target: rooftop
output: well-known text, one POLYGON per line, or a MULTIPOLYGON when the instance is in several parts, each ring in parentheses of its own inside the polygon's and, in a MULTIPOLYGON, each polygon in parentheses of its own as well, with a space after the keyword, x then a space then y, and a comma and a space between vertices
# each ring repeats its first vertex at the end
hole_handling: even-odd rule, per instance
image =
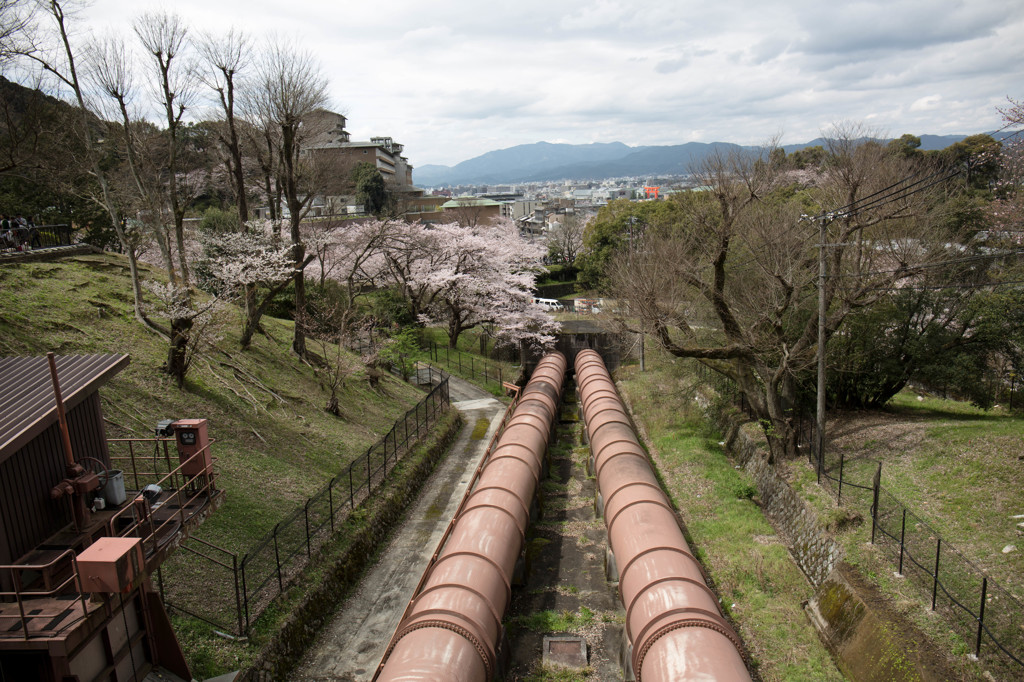
MULTIPOLYGON (((0 357, 0 462, 5 460, 58 420, 55 396, 48 363, 46 357, 0 357)), ((66 411, 72 409, 130 363, 129 355, 104 354, 97 355, 55 356, 60 388, 66 411)))

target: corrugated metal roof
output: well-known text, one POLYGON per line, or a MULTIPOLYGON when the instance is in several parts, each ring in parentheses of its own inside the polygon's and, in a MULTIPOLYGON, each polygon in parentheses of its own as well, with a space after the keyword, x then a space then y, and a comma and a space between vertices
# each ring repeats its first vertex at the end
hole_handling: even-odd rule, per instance
MULTIPOLYGON (((0 357, 0 462, 6 459, 58 420, 56 405, 48 362, 45 357, 0 357)), ((60 388, 66 411, 77 405, 100 386, 129 364, 129 355, 106 354, 100 355, 55 356, 60 388)))

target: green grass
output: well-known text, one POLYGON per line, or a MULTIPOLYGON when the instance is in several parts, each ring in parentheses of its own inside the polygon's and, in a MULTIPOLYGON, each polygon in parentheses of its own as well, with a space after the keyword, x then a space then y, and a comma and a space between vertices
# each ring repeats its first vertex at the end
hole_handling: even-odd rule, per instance
POLYGON ((560 611, 548 610, 521 615, 514 618, 510 623, 511 627, 523 628, 531 631, 543 634, 563 632, 573 632, 579 629, 593 624, 598 616, 594 611, 582 605, 579 610, 575 612, 564 610, 560 611))
MULTIPOLYGON (((873 436, 868 429, 859 441, 843 444, 848 458, 870 457, 882 462, 882 486, 935 529, 947 544, 952 545, 1024 601, 1024 539, 1015 516, 1024 514, 1024 417, 1009 414, 1003 410, 982 410, 967 403, 935 398, 918 399, 917 393, 906 390, 895 396, 884 412, 874 414, 880 436, 873 436), (1009 544, 1018 547, 1017 551, 1002 552, 1009 544)), ((868 520, 868 508, 860 510, 868 520)))
MULTIPOLYGON (((263 318, 265 334, 257 334, 249 350, 239 351, 240 312, 232 307, 221 318, 220 339, 195 362, 181 391, 160 368, 166 356, 166 342, 134 320, 127 260, 113 253, 72 257, 55 262, 9 263, 0 267, 0 354, 7 356, 41 355, 51 350, 58 354, 127 353, 132 363, 100 389, 108 437, 152 437, 156 421, 166 418, 208 418, 219 487, 226 491, 224 505, 203 523, 199 536, 239 555, 385 434, 396 420, 424 396, 422 390, 386 376, 378 389, 371 389, 361 371, 351 377, 340 392, 341 418, 324 411, 327 396, 309 367, 289 351, 293 325, 285 320, 263 318)), ((143 266, 143 279, 162 281, 160 271, 143 266)), ((177 556, 165 565, 164 578, 174 581, 177 556)), ((123 446, 111 446, 112 457, 127 453, 123 446)), ((196 589, 204 589, 202 581, 195 581, 196 589)))
POLYGON ((523 678, 523 682, 583 682, 591 677, 593 670, 589 667, 581 669, 566 668, 558 666, 540 666, 523 678))
POLYGON ((490 421, 486 418, 481 417, 476 422, 470 437, 473 440, 482 440, 486 435, 490 425, 490 421))
POLYGON ((752 480, 729 460, 719 443, 720 435, 710 429, 695 403, 691 380, 683 362, 675 363, 649 353, 646 373, 640 373, 635 366, 620 370, 619 388, 634 406, 644 406, 634 411, 634 417, 648 435, 661 478, 684 521, 689 541, 714 580, 725 611, 734 619, 762 680, 843 680, 800 605, 814 592, 751 497, 752 480))
MULTIPOLYGON (((133 320, 126 260, 113 254, 74 257, 57 262, 10 264, 0 268, 0 355, 40 355, 50 350, 60 354, 97 353, 127 353, 132 363, 100 390, 108 437, 152 437, 156 421, 165 418, 208 418, 220 485, 227 493, 225 505, 203 525, 203 537, 235 551, 243 550, 389 430, 394 421, 423 396, 419 390, 388 377, 378 392, 357 375, 348 381, 341 395, 341 419, 322 410, 327 398, 310 369, 289 351, 292 326, 288 321, 264 317, 266 336, 257 334, 249 351, 238 350, 240 316, 234 308, 225 317, 221 340, 193 364, 182 391, 160 369, 166 354, 166 342, 133 320)), ((160 280, 160 272, 144 267, 144 278, 160 280)), ((111 456, 128 454, 124 446, 112 446, 111 456)))

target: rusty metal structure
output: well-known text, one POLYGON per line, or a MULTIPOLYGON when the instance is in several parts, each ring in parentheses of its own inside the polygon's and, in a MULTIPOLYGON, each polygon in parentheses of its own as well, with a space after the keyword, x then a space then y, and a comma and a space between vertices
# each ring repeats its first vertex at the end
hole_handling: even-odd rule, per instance
POLYGON ((638 682, 664 682, 688 680, 750 681, 742 653, 740 640, 719 609, 717 596, 707 585, 703 570, 686 542, 670 502, 662 490, 638 440, 629 417, 601 357, 593 350, 582 350, 575 358, 576 384, 599 489, 598 508, 605 518, 610 548, 608 578, 619 581, 619 595, 626 610, 627 663, 638 682))
POLYGON ((523 550, 550 437, 557 423, 567 362, 562 353, 551 353, 540 361, 501 431, 496 444, 486 453, 462 502, 424 574, 376 672, 374 680, 453 680, 486 682, 496 676, 503 633, 502 618, 511 598, 513 572, 523 550))
POLYGON ((148 439, 107 439, 98 388, 130 363, 127 355, 50 356, 46 357, 0 358, 0 679, 54 682, 75 679, 83 682, 137 680, 157 669, 168 679, 191 677, 160 596, 149 577, 224 498, 217 486, 205 420, 167 420, 173 435, 148 439))

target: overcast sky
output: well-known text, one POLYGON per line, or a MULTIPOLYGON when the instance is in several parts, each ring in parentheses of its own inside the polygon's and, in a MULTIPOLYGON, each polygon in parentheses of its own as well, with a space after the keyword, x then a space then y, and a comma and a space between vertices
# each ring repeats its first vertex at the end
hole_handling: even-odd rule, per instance
POLYGON ((520 0, 513 2, 390 0, 244 0, 96 0, 79 18, 94 30, 130 32, 130 19, 143 12, 171 8, 196 29, 223 31, 234 25, 261 39, 272 34, 300 43, 318 58, 330 83, 331 108, 345 114, 354 140, 387 135, 402 143, 412 165, 453 164, 491 150, 540 141, 576 143, 620 141, 632 145, 723 141, 754 145, 780 134, 783 143, 809 142, 838 121, 860 122, 883 134, 971 134, 1001 127, 997 110, 1009 96, 1024 98, 1024 3, 1019 0, 871 0, 829 3, 824 0, 662 0, 658 2, 599 0, 520 0))

